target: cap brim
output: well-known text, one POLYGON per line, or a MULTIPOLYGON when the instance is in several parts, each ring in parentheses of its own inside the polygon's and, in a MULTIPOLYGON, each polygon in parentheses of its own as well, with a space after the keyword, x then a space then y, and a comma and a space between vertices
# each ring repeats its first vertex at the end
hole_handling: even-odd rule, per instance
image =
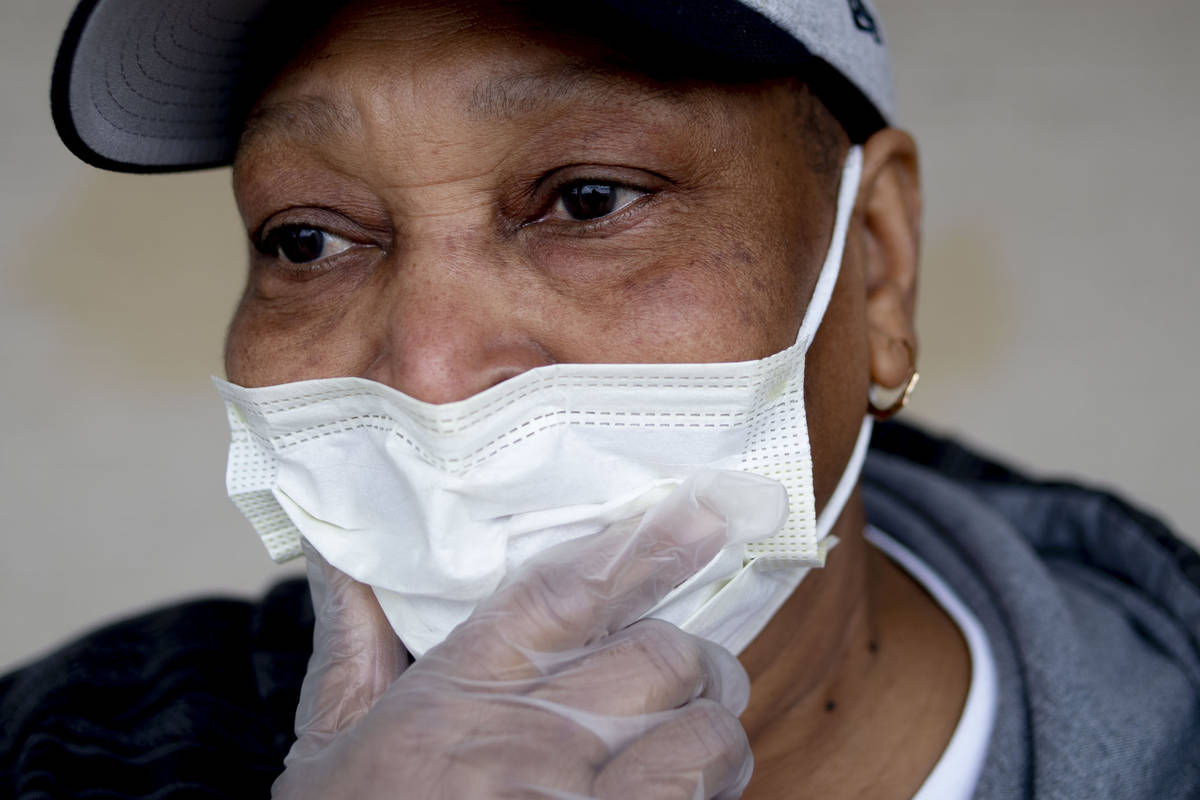
POLYGON ((257 23, 269 3, 264 0, 83 0, 75 11, 64 34, 55 64, 51 89, 52 116, 60 137, 74 154, 93 166, 124 172, 164 172, 226 165, 231 161, 248 99, 246 78, 252 71, 250 42, 257 23))

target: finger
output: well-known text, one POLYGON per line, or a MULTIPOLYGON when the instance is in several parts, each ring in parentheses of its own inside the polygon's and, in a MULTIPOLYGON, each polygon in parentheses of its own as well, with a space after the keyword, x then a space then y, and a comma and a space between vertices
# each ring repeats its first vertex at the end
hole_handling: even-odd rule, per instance
POLYGON ((597 771, 612 753, 604 739, 595 732, 585 719, 580 719, 572 710, 534 701, 527 697, 498 694, 480 698, 474 697, 468 702, 439 705, 436 717, 431 717, 424 727, 444 742, 439 755, 460 770, 477 771, 495 781, 490 791, 459 791, 450 797, 501 797, 501 787, 520 785, 585 792, 591 784, 597 771), (458 732, 456 736, 437 736, 442 731, 458 732))
POLYGON ((552 667, 539 663, 539 667, 552 676, 541 681, 530 691, 530 695, 555 703, 595 713, 622 716, 648 714, 675 708, 701 697, 714 701, 736 715, 744 711, 749 695, 749 680, 740 662, 727 650, 711 642, 683 632, 671 624, 655 619, 643 619, 579 654, 563 653, 563 662, 552 667))
POLYGON ((734 528, 740 539, 769 535, 783 523, 787 512, 786 490, 775 481, 750 474, 707 470, 686 481, 646 514, 630 535, 627 526, 616 525, 603 533, 558 545, 525 565, 473 614, 444 644, 453 649, 464 645, 484 663, 518 665, 527 661, 527 654, 553 652, 581 647, 631 623, 715 557, 728 540, 728 532, 734 528))
POLYGON ((737 798, 749 781, 753 768, 753 758, 747 737, 737 718, 717 704, 706 700, 698 700, 684 708, 657 727, 628 745, 602 768, 593 787, 593 795, 602 800, 634 797, 658 800, 685 798, 737 798))
POLYGON ((315 615, 314 648, 302 686, 296 717, 296 731, 300 747, 314 747, 353 724, 372 707, 377 699, 404 669, 410 659, 393 632, 369 587, 355 581, 327 563, 308 543, 303 542, 315 615))

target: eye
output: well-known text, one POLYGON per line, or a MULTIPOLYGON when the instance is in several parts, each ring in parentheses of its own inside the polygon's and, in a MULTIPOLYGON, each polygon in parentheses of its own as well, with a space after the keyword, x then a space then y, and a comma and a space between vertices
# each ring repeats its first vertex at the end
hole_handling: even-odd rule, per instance
POLYGON ((616 183, 596 181, 576 181, 563 186, 549 216, 580 221, 596 220, 618 212, 646 194, 644 191, 616 183))
POLYGON ((354 243, 345 238, 333 234, 320 228, 302 225, 283 225, 264 234, 256 248, 265 255, 275 257, 292 264, 307 264, 332 257, 353 247, 354 243))

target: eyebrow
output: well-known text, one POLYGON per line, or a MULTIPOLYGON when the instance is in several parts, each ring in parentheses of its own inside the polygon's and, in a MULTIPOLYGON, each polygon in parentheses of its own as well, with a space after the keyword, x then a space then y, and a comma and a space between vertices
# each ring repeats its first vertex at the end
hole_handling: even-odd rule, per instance
MULTIPOLYGON (((496 76, 475 86, 468 92, 465 110, 473 118, 483 120, 499 118, 503 119, 544 110, 571 98, 586 94, 598 99, 610 98, 619 88, 632 86, 633 82, 616 74, 596 69, 593 65, 568 64, 549 69, 496 76)), ((672 99, 678 94, 664 87, 651 93, 672 99)))
POLYGON ((260 107, 246 119, 238 144, 238 151, 245 149, 257 140, 283 135, 288 137, 315 140, 334 138, 345 135, 361 128, 361 120, 352 107, 338 105, 318 95, 310 95, 286 100, 260 107))

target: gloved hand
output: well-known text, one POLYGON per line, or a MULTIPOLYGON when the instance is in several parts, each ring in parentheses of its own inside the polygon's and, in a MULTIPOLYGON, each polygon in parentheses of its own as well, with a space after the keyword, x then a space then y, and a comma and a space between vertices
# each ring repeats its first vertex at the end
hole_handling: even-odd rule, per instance
POLYGON ((370 589, 328 565, 313 549, 306 550, 316 615, 314 648, 296 716, 297 739, 272 793, 283 798, 465 798, 488 797, 599 798, 737 798, 751 776, 750 746, 737 718, 749 699, 749 680, 735 657, 723 648, 654 619, 632 622, 715 556, 726 541, 727 529, 746 517, 746 502, 787 504, 786 491, 772 481, 743 473, 708 471, 680 486, 636 524, 619 524, 602 533, 556 546, 522 567, 445 640, 413 664, 389 626, 370 589))

